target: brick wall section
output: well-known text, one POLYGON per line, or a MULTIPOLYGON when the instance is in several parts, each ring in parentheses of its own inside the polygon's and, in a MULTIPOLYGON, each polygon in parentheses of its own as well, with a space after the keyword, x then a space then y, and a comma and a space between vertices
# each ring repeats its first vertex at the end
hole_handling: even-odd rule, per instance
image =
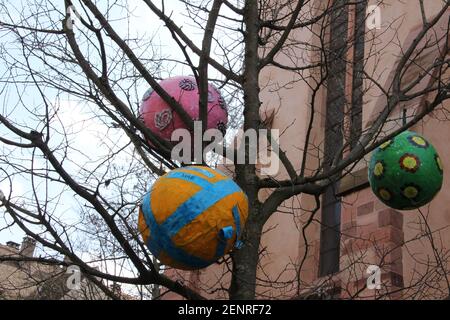
POLYGON ((390 225, 400 230, 404 229, 403 228, 403 217, 401 213, 393 209, 386 209, 384 210, 378 211, 378 227, 382 227, 390 225))
POLYGON ((360 216, 369 214, 373 212, 374 210, 374 201, 371 201, 369 202, 359 206, 357 209, 357 216, 360 216))
MULTIPOLYGON (((341 298, 349 298, 359 291, 358 298, 372 298, 393 290, 403 287, 402 245, 404 241, 403 224, 403 216, 401 212, 385 207, 371 192, 369 187, 344 197, 341 220, 342 243, 341 252, 341 279, 346 288, 342 291, 341 298), (366 270, 370 264, 381 266, 382 290, 372 290, 364 289, 367 277, 366 270)), ((389 295, 389 298, 400 298, 399 293, 389 295)))

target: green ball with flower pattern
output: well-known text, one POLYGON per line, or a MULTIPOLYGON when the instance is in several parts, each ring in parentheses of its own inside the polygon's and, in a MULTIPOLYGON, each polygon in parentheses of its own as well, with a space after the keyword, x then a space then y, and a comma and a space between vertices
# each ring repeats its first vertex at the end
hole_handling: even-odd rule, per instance
POLYGON ((373 191, 378 198, 389 207, 400 210, 410 210, 418 208, 430 202, 442 187, 443 177, 443 168, 441 159, 435 149, 427 140, 417 133, 409 131, 406 131, 387 141, 374 150, 370 162, 368 172, 370 185, 373 191))

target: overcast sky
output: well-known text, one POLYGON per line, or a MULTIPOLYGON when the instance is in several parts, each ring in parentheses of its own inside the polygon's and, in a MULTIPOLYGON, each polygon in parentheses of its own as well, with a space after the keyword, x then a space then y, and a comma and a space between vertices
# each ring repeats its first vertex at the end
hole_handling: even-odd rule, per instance
MULTIPOLYGON (((87 154, 101 154, 103 150, 99 147, 103 141, 98 133, 105 129, 103 124, 90 116, 89 109, 94 106, 85 105, 72 101, 60 101, 61 107, 60 118, 64 126, 77 133, 76 139, 71 142, 75 148, 79 147, 87 154)), ((163 26, 161 21, 154 16, 142 1, 134 0, 129 2, 129 8, 132 13, 129 25, 122 23, 113 24, 117 32, 124 35, 129 31, 132 35, 154 37, 154 41, 159 44, 162 55, 169 55, 173 58, 183 59, 177 47, 163 26)), ((172 12, 172 18, 182 26, 184 31, 189 34, 193 41, 201 44, 201 35, 198 30, 192 27, 192 23, 182 14, 183 8, 178 1, 165 1, 166 12, 172 12)), ((9 241, 21 242, 24 232, 15 227, 3 230, 7 222, 0 218, 0 244, 9 241)), ((30 181, 16 177, 13 181, 12 195, 18 196, 30 191, 30 181)), ((9 105, 5 106, 5 98, 0 91, 0 99, 4 102, 3 111, 20 97, 10 90, 7 99, 9 105)), ((35 104, 37 100, 32 96, 38 93, 30 87, 23 98, 27 104, 35 104)), ((71 211, 72 197, 67 193, 65 201, 61 201, 61 212, 71 211)), ((0 184, 0 188, 6 195, 11 191, 8 180, 2 180, 0 184)), ((185 74, 190 72, 185 68, 181 67, 172 71, 179 74, 185 74)), ((111 140, 119 141, 125 137, 120 131, 118 137, 112 136, 111 140)), ((6 72, 4 64, 0 62, 0 74, 6 72)), ((7 130, 0 125, 0 134, 7 135, 7 130)), ((141 95, 146 91, 147 86, 138 89, 141 95)), ((12 4, 20 9, 20 0, 12 4)), ((119 17, 125 13, 118 10, 115 14, 119 17)), ((0 145, 0 151, 5 152, 6 146, 0 145)), ((73 161, 79 163, 86 160, 80 158, 73 161)), ((52 96, 47 96, 48 100, 52 100, 52 96)), ((0 41, 5 41, 4 36, 0 41)), ((28 161, 26 165, 30 166, 28 161)))

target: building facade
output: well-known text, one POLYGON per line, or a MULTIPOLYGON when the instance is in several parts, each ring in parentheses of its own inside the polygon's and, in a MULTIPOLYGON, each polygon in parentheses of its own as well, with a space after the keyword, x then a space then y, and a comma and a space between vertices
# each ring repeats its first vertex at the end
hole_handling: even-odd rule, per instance
MULTIPOLYGON (((87 279, 80 273, 79 276, 80 284, 75 284, 71 277, 75 274, 69 270, 62 262, 55 259, 53 263, 39 261, 39 257, 35 255, 36 245, 36 241, 29 237, 24 237, 22 244, 20 244, 10 241, 4 245, 0 244, 0 300, 105 300, 109 298, 101 289, 92 282, 87 279)), ((130 295, 122 294, 119 286, 116 285, 110 288, 115 294, 125 299, 131 299, 130 295)))
MULTIPOLYGON (((257 278, 257 297, 273 299, 335 298, 342 299, 437 299, 449 297, 450 237, 450 171, 450 150, 447 139, 450 134, 450 123, 447 117, 450 105, 447 101, 409 129, 426 137, 435 147, 444 163, 444 183, 441 190, 431 203, 417 210, 398 211, 385 206, 373 193, 368 183, 368 156, 349 169, 338 183, 333 184, 321 197, 321 206, 317 209, 315 197, 302 194, 285 202, 267 223, 261 244, 260 266, 257 278)), ((360 5, 350 6, 330 22, 330 49, 345 63, 333 65, 328 83, 313 94, 307 79, 314 75, 312 70, 302 73, 302 81, 293 81, 299 74, 274 67, 266 67, 260 80, 263 118, 270 118, 270 127, 282 131, 280 145, 299 171, 303 162, 305 139, 309 134, 311 146, 306 160, 305 175, 317 169, 321 158, 333 153, 346 140, 358 137, 369 129, 378 118, 386 102, 382 93, 363 73, 370 74, 382 87, 387 88, 392 80, 403 53, 416 39, 424 24, 420 2, 388 0, 364 2, 360 5), (349 46, 341 50, 340 41, 354 39, 349 46), (310 107, 314 101, 314 112, 310 107), (311 120, 312 111, 316 116, 311 120)), ((437 59, 448 58, 448 12, 442 19, 434 25, 433 32, 417 45, 418 51, 413 65, 404 71, 402 85, 408 85, 425 72, 425 67, 437 59)), ((194 272, 166 271, 170 275, 179 279, 210 298, 226 298, 230 274, 223 260, 216 265, 194 272)), ((384 136, 401 127, 404 121, 421 112, 434 97, 431 92, 416 99, 411 99, 392 111, 383 128, 384 136)), ((319 45, 317 35, 320 25, 296 35, 298 42, 319 45)), ((442 7, 440 1, 425 1, 427 21, 432 21, 442 7)), ((306 62, 315 62, 314 50, 301 55, 306 62)), ((433 74, 422 78, 417 90, 433 81, 433 74)), ((282 54, 277 61, 288 65, 292 57, 282 54)), ((181 298, 169 292, 162 296, 166 299, 181 298)), ((286 172, 281 172, 276 178, 289 178, 286 172)), ((268 196, 269 192, 261 192, 261 200, 268 196)), ((319 1, 311 1, 319 7, 319 1)))

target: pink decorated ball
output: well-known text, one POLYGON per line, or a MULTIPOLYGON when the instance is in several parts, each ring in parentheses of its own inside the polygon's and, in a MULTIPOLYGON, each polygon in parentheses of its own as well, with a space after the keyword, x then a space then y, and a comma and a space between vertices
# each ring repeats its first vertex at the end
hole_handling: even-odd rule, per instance
MULTIPOLYGON (((140 114, 146 126, 156 134, 166 140, 170 141, 173 131, 177 129, 187 128, 180 116, 155 92, 150 88, 144 95, 140 109, 140 114)), ((191 77, 178 76, 160 81, 159 85, 182 106, 187 113, 194 120, 199 120, 199 93, 195 78, 191 77)), ((207 129, 218 128, 224 135, 226 131, 228 119, 227 108, 225 101, 216 87, 210 84, 208 86, 208 114, 207 129)))

